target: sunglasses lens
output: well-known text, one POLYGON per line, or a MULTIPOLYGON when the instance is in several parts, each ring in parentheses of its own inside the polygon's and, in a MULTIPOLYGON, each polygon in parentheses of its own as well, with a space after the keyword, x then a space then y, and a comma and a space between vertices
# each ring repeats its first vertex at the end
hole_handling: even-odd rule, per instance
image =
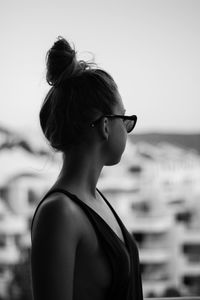
POLYGON ((131 132, 133 130, 135 123, 135 121, 133 120, 124 120, 124 123, 126 127, 127 133, 131 132))

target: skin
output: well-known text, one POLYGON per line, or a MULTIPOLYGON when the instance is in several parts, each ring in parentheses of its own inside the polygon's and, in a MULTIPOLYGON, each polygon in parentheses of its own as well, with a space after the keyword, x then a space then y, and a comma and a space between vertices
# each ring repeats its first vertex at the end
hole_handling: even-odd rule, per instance
MULTIPOLYGON (((44 299, 53 300, 105 300, 111 283, 111 271, 110 264, 99 242, 93 227, 88 218, 80 206, 65 195, 61 193, 53 193, 45 199, 39 208, 34 220, 31 257, 32 263, 32 273, 34 300, 40 300, 44 299)), ((74 147, 72 152, 64 156, 62 169, 52 188, 63 188, 76 195, 102 217, 123 242, 123 236, 120 228, 112 212, 96 190, 96 186, 103 167, 117 164, 120 160, 126 144, 127 134, 122 119, 113 119, 103 118, 99 124, 93 128, 89 128, 90 144, 84 144, 78 147, 74 147)), ((124 114, 124 106, 118 91, 116 94, 117 105, 113 108, 113 114, 124 114)))

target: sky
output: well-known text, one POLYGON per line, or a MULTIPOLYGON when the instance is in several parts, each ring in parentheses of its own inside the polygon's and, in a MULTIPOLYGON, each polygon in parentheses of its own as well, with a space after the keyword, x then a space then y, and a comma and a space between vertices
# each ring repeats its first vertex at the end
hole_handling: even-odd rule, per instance
POLYGON ((96 63, 112 75, 117 84, 125 106, 127 115, 135 114, 139 117, 135 130, 138 133, 154 131, 161 132, 192 133, 200 132, 200 0, 100 0, 70 1, 66 0, 42 1, 19 0, 15 1, 7 0, 0 0, 0 32, 1 36, 0 57, 0 124, 17 129, 27 130, 34 129, 39 130, 39 111, 45 95, 50 87, 45 80, 45 54, 60 34, 75 45, 79 58, 86 59, 94 58, 96 63))

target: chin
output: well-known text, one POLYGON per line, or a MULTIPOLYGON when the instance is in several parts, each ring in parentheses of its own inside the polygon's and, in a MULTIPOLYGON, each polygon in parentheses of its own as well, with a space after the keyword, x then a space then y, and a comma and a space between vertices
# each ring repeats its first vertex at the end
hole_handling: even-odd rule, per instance
POLYGON ((119 163, 121 159, 121 156, 115 159, 111 159, 105 163, 105 166, 111 166, 115 165, 119 163))

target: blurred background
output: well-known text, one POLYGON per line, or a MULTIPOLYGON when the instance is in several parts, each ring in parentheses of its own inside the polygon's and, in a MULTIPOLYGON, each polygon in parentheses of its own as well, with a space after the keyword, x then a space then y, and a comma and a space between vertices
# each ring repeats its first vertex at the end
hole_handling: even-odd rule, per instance
POLYGON ((200 80, 200 0, 117 0, 53 1, 1 0, 0 5, 0 31, 1 35, 0 58, 0 170, 0 299, 8 300, 21 299, 32 300, 30 280, 30 253, 31 245, 30 228, 32 217, 36 207, 44 194, 55 181, 61 166, 61 155, 53 153, 42 134, 39 124, 39 111, 43 100, 49 88, 45 80, 45 54, 60 34, 74 44, 80 58, 85 59, 94 59, 96 63, 110 73, 117 83, 128 115, 135 114, 139 117, 135 130, 129 137, 126 149, 119 165, 111 167, 105 167, 100 178, 98 186, 110 201, 137 242, 139 247, 144 295, 145 297, 200 296, 200 120, 199 116, 200 80))

